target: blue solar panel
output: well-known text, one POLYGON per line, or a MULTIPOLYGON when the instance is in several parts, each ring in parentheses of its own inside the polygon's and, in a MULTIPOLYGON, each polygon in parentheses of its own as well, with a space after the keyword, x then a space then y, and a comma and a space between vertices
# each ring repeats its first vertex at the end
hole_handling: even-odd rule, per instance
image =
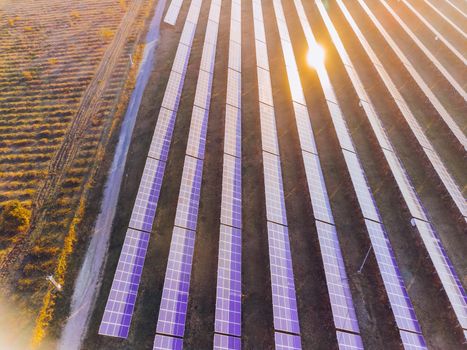
POLYGON ((186 150, 186 154, 199 159, 204 159, 206 138, 208 119, 209 112, 206 110, 196 106, 194 106, 192 114, 189 137, 186 150))
POLYGON ((181 337, 183 337, 185 325, 192 261, 195 238, 195 233, 196 232, 178 227, 174 227, 173 232, 165 278, 157 326, 157 333, 181 337))
POLYGON ((337 338, 338 342, 339 350, 363 350, 364 348, 361 337, 357 334, 348 333, 339 331, 336 331, 337 338))
POLYGON ((242 195, 241 180, 241 159, 225 154, 224 156, 223 177, 221 211, 221 223, 238 228, 242 228, 242 208, 241 203, 242 195))
POLYGON ((225 125, 224 150, 225 153, 237 157, 241 157, 241 111, 239 108, 226 104, 225 125))
POLYGON ((419 333, 421 332, 420 327, 415 315, 412 304, 406 290, 389 241, 382 225, 378 223, 365 219, 365 223, 370 237, 379 268, 398 327, 401 329, 419 333))
POLYGON ((127 338, 136 298, 149 239, 149 233, 128 229, 119 259, 117 267, 99 330, 99 334, 123 338, 127 338))
POLYGON ((266 201, 266 208, 267 220, 284 225, 287 225, 287 219, 284 199, 282 179, 280 160, 279 156, 268 153, 263 151, 263 161, 264 177, 266 201))
POLYGON ((163 178, 165 167, 165 162, 150 158, 147 158, 137 195, 134 205, 129 225, 130 228, 144 231, 151 232, 156 210, 163 178))
POLYGON ((167 109, 162 107, 159 113, 158 119, 153 136, 150 147, 148 155, 149 157, 165 161, 167 160, 168 154, 170 147, 176 116, 176 112, 167 109))
POLYGON ((198 213, 199 201, 201 188, 202 176, 203 162, 202 160, 186 155, 179 195, 175 220, 175 225, 192 230, 196 230, 198 213))
POLYGON ((183 341, 181 338, 177 338, 163 335, 156 335, 153 347, 153 350, 182 350, 183 348, 183 341))
POLYGON ((214 344, 213 349, 216 350, 241 350, 241 342, 240 338, 235 337, 226 335, 216 334, 214 336, 214 344))
POLYGON ((268 231, 268 239, 270 263, 273 308, 274 324, 274 328, 278 330, 298 334, 300 333, 296 300, 295 293, 295 288, 288 230, 286 226, 280 225, 270 222, 267 223, 268 231))
POLYGON ((401 330, 400 333, 402 342, 405 350, 426 350, 427 348, 425 341, 422 335, 404 331, 401 330))
POLYGON ((279 332, 275 332, 275 349, 278 350, 298 350, 302 349, 301 346, 301 340, 299 336, 283 333, 279 332))
POLYGON ((221 225, 220 230, 217 284, 216 309, 215 316, 215 332, 232 335, 241 336, 241 238, 241 230, 230 226, 221 225))
POLYGON ((326 280, 328 288, 335 327, 342 330, 346 330, 355 333, 359 333, 359 328, 349 286, 335 227, 331 225, 318 221, 316 221, 318 235, 325 272, 326 280))

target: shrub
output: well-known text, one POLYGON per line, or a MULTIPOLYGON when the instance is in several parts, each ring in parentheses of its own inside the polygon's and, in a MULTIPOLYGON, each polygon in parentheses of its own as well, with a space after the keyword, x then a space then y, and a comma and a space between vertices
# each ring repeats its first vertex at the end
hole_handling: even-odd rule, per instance
POLYGON ((100 34, 102 38, 106 41, 108 41, 112 39, 114 35, 114 32, 110 29, 106 28, 102 28, 100 31, 100 34))
POLYGON ((22 74, 25 79, 30 81, 31 80, 33 79, 33 73, 30 71, 23 71, 22 74))
POLYGON ((22 233, 28 230, 30 223, 31 211, 25 207, 24 207, 22 203, 17 200, 13 200, 5 203, 0 217, 0 224, 1 230, 5 233, 9 234, 13 234, 22 233))

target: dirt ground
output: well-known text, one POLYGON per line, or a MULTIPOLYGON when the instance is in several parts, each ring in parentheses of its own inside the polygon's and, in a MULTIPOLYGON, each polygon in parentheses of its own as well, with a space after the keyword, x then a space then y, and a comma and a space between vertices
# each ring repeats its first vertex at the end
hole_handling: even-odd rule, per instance
MULTIPOLYGON (((153 73, 143 99, 125 171, 127 175, 122 187, 103 283, 83 349, 146 349, 152 347, 170 244, 194 96, 210 1, 205 0, 201 11, 186 78, 152 235, 147 255, 129 338, 125 340, 99 336, 97 331, 110 287, 167 81, 189 3, 184 2, 176 27, 163 25, 153 73)), ((463 338, 449 304, 418 235, 410 226, 410 216, 366 118, 359 107, 357 98, 317 11, 312 3, 304 3, 316 36, 327 52, 327 67, 345 116, 379 208, 426 340, 432 349, 457 349, 463 338)), ((367 349, 403 349, 373 252, 361 273, 357 273, 370 243, 316 73, 307 64, 305 59, 308 48, 292 0, 283 3, 314 131, 363 340, 367 349)), ((304 349, 338 349, 321 258, 299 145, 283 58, 271 0, 265 0, 263 4, 274 98, 299 315, 304 349)), ((242 341, 243 349, 273 349, 274 338, 259 118, 258 95, 251 1, 242 0, 242 168, 243 190, 242 289, 243 296, 242 341)), ((230 4, 225 0, 222 5, 203 179, 184 345, 184 349, 206 349, 212 347, 215 307, 225 103, 230 4)), ((450 202, 415 142, 412 135, 337 7, 331 4, 330 15, 390 135, 391 140, 404 163, 460 275, 465 275, 466 265, 462 253, 467 249, 464 234, 450 202)), ((461 186, 465 186, 467 173, 463 156, 453 142, 444 142, 450 134, 404 72, 396 77, 396 83, 406 82, 403 91, 421 124, 428 128, 429 136, 461 186)), ((364 30, 378 54, 384 56, 391 74, 403 68, 374 32, 355 1, 349 8, 364 30)), ((451 111, 458 114, 465 106, 448 92, 441 97, 452 102, 451 111)), ((433 78, 443 95, 445 84, 439 76, 433 78)), ((420 53, 410 50, 417 60, 420 53)), ((402 34, 394 30, 395 38, 402 34)))

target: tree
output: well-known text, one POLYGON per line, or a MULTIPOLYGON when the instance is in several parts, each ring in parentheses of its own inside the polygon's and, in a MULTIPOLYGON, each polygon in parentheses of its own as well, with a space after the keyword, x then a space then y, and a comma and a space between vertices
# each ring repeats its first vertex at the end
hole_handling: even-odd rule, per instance
POLYGON ((28 230, 30 223, 31 211, 23 206, 21 202, 17 200, 13 200, 5 203, 0 217, 0 227, 2 232, 8 234, 15 234, 22 233, 28 230))

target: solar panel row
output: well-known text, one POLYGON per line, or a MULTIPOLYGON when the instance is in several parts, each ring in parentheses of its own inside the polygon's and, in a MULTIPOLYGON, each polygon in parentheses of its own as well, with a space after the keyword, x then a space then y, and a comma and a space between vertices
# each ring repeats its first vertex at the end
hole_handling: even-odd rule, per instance
MULTIPOLYGON (((427 138, 418 122, 412 113, 406 102, 398 90, 396 86, 367 41, 361 32, 358 26, 348 11, 345 7, 340 6, 347 20, 379 74, 383 83, 385 84, 391 95, 417 140, 426 154, 432 165, 458 209, 467 221, 467 204, 460 190, 440 159, 436 152, 427 138)), ((364 3, 359 0, 361 5, 375 25, 378 30, 384 35, 385 32, 384 29, 364 3)))
MULTIPOLYGON (((335 93, 324 65, 319 65, 316 69, 329 109, 342 150, 344 157, 359 204, 362 211, 384 284, 399 329, 420 333, 420 329, 411 303, 409 299, 394 257, 391 246, 380 220, 380 216, 370 189, 366 180, 364 171, 354 150, 350 134, 344 119, 335 93)), ((297 0, 295 2, 302 15, 300 19, 310 49, 316 47, 317 43, 301 3, 297 0)))
MULTIPOLYGON (((196 233, 202 178, 208 120, 215 61, 216 46, 221 4, 221 0, 213 0, 211 3, 204 43, 200 69, 198 77, 184 164, 168 260, 157 324, 154 345, 153 349, 159 349, 160 335, 171 336, 181 343, 184 335, 187 311, 192 264, 196 233)), ((201 0, 195 0, 196 5, 201 6, 201 0)), ((190 33, 190 43, 194 37, 190 33)), ((194 35, 196 26, 194 26, 192 31, 194 35)))
POLYGON ((259 105, 264 176, 267 224, 273 311, 273 318, 275 331, 275 349, 301 349, 301 344, 297 305, 288 231, 279 151, 273 101, 266 40, 264 29, 263 14, 260 0, 252 0, 253 9, 259 100, 259 105), (296 334, 295 335, 283 333, 284 332, 296 334))
MULTIPOLYGON (((467 139, 462 131, 446 110, 440 101, 407 58, 395 41, 391 38, 383 27, 379 25, 379 28, 385 39, 404 65, 409 73, 420 88, 454 135, 463 147, 467 149, 467 139)), ((423 44, 390 6, 383 1, 382 2, 383 5, 402 28, 425 54, 433 64, 445 77, 464 99, 466 99, 467 95, 460 85, 454 79, 434 56, 423 44)), ((405 2, 407 6, 412 7, 409 3, 405 2)), ((467 61, 463 60, 465 65, 467 61)), ((376 17, 372 18, 377 21, 376 17)))
POLYGON ((126 235, 106 306, 99 330, 99 334, 123 338, 127 338, 135 304, 144 261, 155 215, 171 140, 185 75, 191 49, 191 44, 199 15, 201 0, 192 2, 189 11, 189 19, 185 24, 169 78, 145 166, 126 235))
MULTIPOLYGON (((415 218, 414 222, 419 232, 448 297, 459 322, 463 329, 467 328, 467 316, 466 293, 452 264, 437 234, 429 222, 422 205, 404 168, 391 147, 391 151, 383 148, 383 152, 404 199, 412 216, 415 218)), ((372 106, 366 102, 370 108, 365 110, 368 118, 379 122, 373 122, 372 125, 377 135, 385 135, 379 138, 381 147, 387 144, 387 136, 372 106)), ((348 57, 342 44, 323 6, 318 5, 333 40, 339 44, 336 46, 340 55, 348 57)), ((356 90, 360 98, 369 101, 368 97, 363 89, 361 82, 356 74, 354 75, 349 75, 353 84, 359 86, 356 90)), ((349 62, 350 66, 346 65, 345 68, 353 68, 352 63, 349 62)), ((435 153, 435 161, 438 163, 439 159, 435 153)), ((429 154, 433 157, 433 152, 429 154)))
POLYGON ((454 29, 461 35, 466 39, 467 39, 467 36, 463 30, 458 26, 447 16, 442 12, 428 0, 424 0, 425 3, 434 11, 440 16, 447 22, 450 24, 453 29, 454 29))
MULTIPOLYGON (((287 27, 281 3, 277 1, 274 5, 277 20, 282 23, 278 25, 282 49, 285 61, 287 74, 293 102, 295 118, 298 131, 311 202, 315 217, 318 236, 334 322, 336 329, 359 333, 359 328, 353 304, 347 277, 338 240, 333 217, 324 179, 320 164, 319 157, 315 144, 307 107, 304 100, 303 89, 299 77, 298 70, 290 38, 287 31, 287 27)), ((307 20, 302 4, 297 1, 296 8, 301 21, 307 20)), ((359 334, 352 334, 352 337, 356 337, 361 345, 361 340, 359 334)), ((341 338, 337 337, 339 347, 343 346, 341 338)))
POLYGON ((229 96, 226 100, 224 143, 224 155, 221 208, 217 282, 214 336, 214 349, 222 349, 241 350, 241 344, 241 286, 242 204, 241 155, 241 33, 241 0, 232 0, 231 8, 228 68, 228 81, 234 81, 230 76, 236 76, 237 83, 230 86, 230 96, 236 96, 234 104, 237 106, 228 104, 229 96))

